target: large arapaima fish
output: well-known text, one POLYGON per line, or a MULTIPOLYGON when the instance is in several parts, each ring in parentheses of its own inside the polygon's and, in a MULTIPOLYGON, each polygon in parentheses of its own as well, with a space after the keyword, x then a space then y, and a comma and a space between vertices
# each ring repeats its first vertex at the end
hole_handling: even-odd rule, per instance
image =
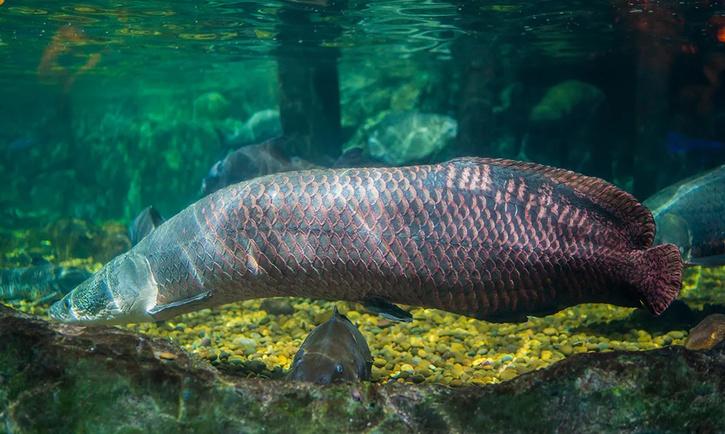
POLYGON ((603 302, 626 306, 644 306, 656 315, 664 311, 680 290, 682 264, 678 248, 669 244, 652 247, 655 227, 651 213, 629 194, 600 179, 532 163, 464 157, 441 164, 391 168, 322 169, 276 174, 234 184, 200 200, 161 225, 125 254, 120 255, 51 308, 51 316, 60 321, 82 323, 119 323, 161 320, 186 312, 245 299, 280 296, 295 296, 369 303, 380 308, 396 303, 441 309, 490 321, 525 321, 528 315, 545 315, 582 302, 603 302))

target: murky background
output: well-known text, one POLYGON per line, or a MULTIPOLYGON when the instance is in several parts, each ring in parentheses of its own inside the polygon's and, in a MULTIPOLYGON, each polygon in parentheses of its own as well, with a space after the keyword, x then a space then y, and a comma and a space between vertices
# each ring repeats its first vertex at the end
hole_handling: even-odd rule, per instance
MULTIPOLYGON (((40 259, 94 270, 129 246, 125 228, 139 211, 151 204, 168 218, 199 198, 202 181, 214 163, 235 148, 283 135, 295 137, 284 145, 287 155, 329 166, 347 150, 360 148, 368 159, 392 165, 439 161, 464 154, 522 159, 564 167, 610 180, 643 200, 668 184, 725 163, 725 9, 721 1, 541 1, 531 2, 397 1, 91 1, 82 3, 0 0, 0 266, 21 267, 40 259), (430 129, 413 139, 410 131, 453 123, 456 129, 430 129)), ((620 308, 583 306, 526 325, 495 326, 440 312, 417 310, 418 324, 391 324, 367 314, 352 314, 376 354, 375 379, 402 377, 448 383, 500 381, 578 352, 652 348, 682 342, 690 320, 673 319, 655 325, 620 308)), ((296 300, 296 315, 280 321, 253 302, 195 314, 167 324, 142 326, 143 331, 170 336, 218 364, 261 362, 270 369, 287 367, 302 338, 329 310, 329 304, 296 300)), ((715 302, 722 293, 722 272, 693 270, 688 276, 685 297, 696 310, 715 302)), ((44 303, 22 303, 24 309, 44 313, 44 303)))

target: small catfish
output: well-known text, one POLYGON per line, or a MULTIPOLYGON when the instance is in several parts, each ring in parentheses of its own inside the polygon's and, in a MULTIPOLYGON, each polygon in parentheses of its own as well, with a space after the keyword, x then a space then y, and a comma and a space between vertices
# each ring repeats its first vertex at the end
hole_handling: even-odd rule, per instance
POLYGON ((229 185, 253 178, 275 173, 319 168, 319 166, 297 157, 288 158, 281 150, 286 139, 282 138, 274 138, 258 144, 244 146, 230 153, 223 159, 216 162, 211 168, 202 182, 201 195, 205 196, 229 185))
POLYGON ((295 356, 288 378, 297 381, 306 381, 321 384, 328 384, 341 381, 349 381, 370 380, 371 376, 372 357, 365 339, 356 327, 343 315, 335 307, 332 317, 324 323, 318 326, 308 335, 295 356))
POLYGON ((679 248, 684 262, 691 265, 716 266, 725 264, 725 192, 725 164, 715 169, 700 175, 679 182, 660 191, 645 201, 644 205, 651 209, 656 223, 656 231, 655 244, 673 243, 679 248))
POLYGON ((54 301, 62 297, 91 276, 91 273, 83 269, 75 267, 62 267, 45 262, 41 264, 20 268, 0 269, 0 300, 10 301, 15 300, 24 300, 36 302, 45 302, 54 301))
POLYGON ((129 228, 129 236, 132 246, 134 246, 147 235, 164 222, 164 218, 159 213, 153 206, 148 206, 140 212, 134 220, 129 228))

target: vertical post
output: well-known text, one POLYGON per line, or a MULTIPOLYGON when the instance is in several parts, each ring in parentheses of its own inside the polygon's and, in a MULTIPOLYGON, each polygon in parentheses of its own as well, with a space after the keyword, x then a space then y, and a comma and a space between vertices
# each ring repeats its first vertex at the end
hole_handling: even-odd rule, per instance
MULTIPOLYGON (((281 10, 279 14, 281 21, 278 34, 280 45, 277 52, 280 118, 284 135, 288 139, 285 150, 288 155, 296 155, 315 162, 322 162, 326 159, 337 157, 341 150, 341 117, 339 79, 337 63, 339 56, 338 48, 321 47, 318 40, 310 39, 310 35, 324 35, 325 41, 329 41, 340 35, 340 29, 332 23, 311 22, 311 14, 320 13, 297 4, 281 10)), ((316 7, 323 13, 334 13, 341 10, 343 3, 337 2, 316 7)))
MULTIPOLYGON (((484 32, 481 14, 481 2, 458 0, 449 0, 455 5, 461 16, 461 22, 454 24, 469 33, 455 42, 452 50, 456 65, 460 65, 460 93, 456 117, 458 122, 457 147, 462 155, 504 156, 501 149, 497 149, 494 145, 495 139, 501 136, 504 128, 497 124, 497 115, 495 109, 499 102, 499 97, 503 88, 514 81, 516 54, 506 50, 517 41, 502 42, 488 32, 484 32), (479 17, 472 22, 469 17, 479 17)), ((510 157, 514 155, 504 155, 510 157)))
POLYGON ((666 183, 662 178, 666 176, 666 166, 670 162, 663 156, 665 132, 667 128, 668 114, 669 84, 671 69, 675 54, 669 45, 661 42, 666 39, 678 40, 683 27, 674 17, 673 11, 670 7, 653 3, 648 5, 650 12, 631 19, 630 23, 636 34, 636 95, 635 99, 636 115, 635 147, 633 160, 634 174, 633 194, 637 197, 646 198, 666 183))

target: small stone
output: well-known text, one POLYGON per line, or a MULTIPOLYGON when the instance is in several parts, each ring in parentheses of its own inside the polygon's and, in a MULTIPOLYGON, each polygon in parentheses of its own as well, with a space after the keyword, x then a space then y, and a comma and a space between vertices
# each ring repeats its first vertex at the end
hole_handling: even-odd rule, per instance
POLYGON ((552 358, 552 352, 547 350, 545 350, 541 352, 541 360, 548 361, 552 358))
POLYGON ((424 376, 420 374, 415 374, 417 375, 413 375, 410 379, 412 382, 417 384, 421 383, 425 381, 425 377, 424 376))
POLYGON ((261 306, 260 304, 261 309, 272 315, 291 315, 295 313, 295 310, 291 303, 287 299, 281 298, 269 298, 262 301, 261 306))
POLYGON ((548 327, 543 330, 543 333, 548 336, 556 335, 558 334, 558 330, 556 328, 550 327, 548 327))
POLYGON ((682 339, 685 337, 685 333, 683 331, 675 330, 676 331, 671 331, 668 333, 666 334, 669 336, 673 339, 682 339))
POLYGON ((400 366, 400 371, 406 373, 410 374, 414 373, 414 368, 409 364, 405 363, 400 366))
POLYGON ((241 349, 244 354, 250 355, 255 353, 257 344, 254 340, 244 337, 237 337, 233 342, 233 344, 241 349))
POLYGON ((464 354, 465 352, 465 348, 461 343, 455 342, 451 344, 450 349, 457 354, 464 354))
POLYGON ((159 353, 158 356, 160 359, 167 360, 173 360, 177 358, 178 357, 176 354, 169 352, 164 351, 164 352, 159 353))
POLYGON ((507 381, 512 379, 518 376, 519 374, 517 370, 510 368, 505 370, 500 373, 500 379, 504 381, 507 381))
POLYGON ((384 328, 389 327, 394 324, 392 321, 383 318, 379 318, 376 323, 377 327, 384 328))
POLYGON ((265 363, 259 360, 251 360, 246 363, 246 367, 251 371, 255 373, 261 373, 265 371, 267 367, 265 363))

